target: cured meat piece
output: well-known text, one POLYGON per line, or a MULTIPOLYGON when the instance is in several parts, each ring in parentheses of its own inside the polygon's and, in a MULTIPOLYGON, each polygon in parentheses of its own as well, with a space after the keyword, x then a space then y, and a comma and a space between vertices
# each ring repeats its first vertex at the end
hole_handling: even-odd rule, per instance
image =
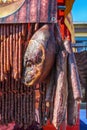
POLYGON ((19 40, 19 44, 18 42, 19 46, 18 57, 18 78, 21 78, 21 74, 22 66, 22 41, 20 36, 19 40))
POLYGON ((5 91, 4 95, 5 101, 4 106, 5 104, 4 111, 4 119, 5 117, 4 123, 7 124, 8 124, 8 114, 7 116, 8 108, 8 97, 7 93, 8 87, 9 86, 8 82, 4 81, 4 85, 5 91))
POLYGON ((49 102, 50 102, 52 95, 53 88, 55 81, 54 77, 56 76, 54 76, 55 72, 55 68, 53 68, 51 73, 50 80, 47 85, 48 87, 47 88, 46 95, 46 99, 45 100, 49 102))
POLYGON ((1 63, 0 67, 1 65, 0 72, 1 72, 0 79, 2 82, 4 79, 4 58, 3 60, 4 54, 4 45, 2 39, 3 41, 4 36, 3 35, 3 31, 4 27, 5 26, 1 25, 1 30, 0 28, 1 33, 1 37, 0 35, 1 40, 1 44, 0 47, 1 45, 0 49, 0 53, 1 57, 0 55, 1 58, 0 65, 1 63))
POLYGON ((17 81, 18 77, 18 60, 17 62, 18 58, 18 37, 19 39, 18 32, 18 25, 14 25, 13 28, 13 73, 14 79, 16 79, 17 81))
POLYGON ((40 23, 36 23, 35 26, 35 30, 36 32, 39 28, 40 23))
POLYGON ((70 70, 70 75, 72 87, 74 98, 75 100, 80 101, 82 97, 81 91, 81 87, 80 83, 79 76, 76 63, 75 57, 73 52, 72 49, 70 42, 66 40, 64 43, 65 48, 69 55, 68 61, 69 63, 69 70, 70 68, 69 72, 70 70))
POLYGON ((33 34, 34 34, 35 24, 33 23, 31 24, 30 25, 30 26, 28 34, 28 39, 30 40, 33 34))
MULTIPOLYGON (((35 93, 35 122, 36 120, 39 124, 41 120, 40 121, 40 117, 41 111, 39 111, 40 100, 40 96, 39 85, 37 83, 35 93)), ((40 106, 40 108, 41 108, 41 107, 40 106)))
POLYGON ((4 74, 8 73, 7 72, 7 56, 6 49, 7 51, 6 47, 7 49, 6 38, 6 26, 4 24, 4 30, 3 28, 4 32, 4 44, 3 42, 4 46, 4 74))
POLYGON ((22 33, 20 33, 21 35, 19 36, 23 36, 21 37, 26 38, 27 37, 27 33, 28 25, 27 23, 23 23, 18 25, 22 27, 18 30, 22 33))
POLYGON ((13 52, 12 57, 13 55, 13 60, 12 69, 13 67, 12 73, 13 78, 14 77, 15 71, 15 59, 14 61, 15 57, 15 51, 16 41, 15 30, 16 32, 15 28, 15 24, 13 27, 12 25, 13 34, 12 32, 13 45, 13 52))
POLYGON ((8 123, 11 122, 11 111, 8 110, 11 110, 11 96, 10 89, 11 85, 10 87, 11 79, 10 74, 8 77, 8 83, 6 80, 7 84, 6 83, 7 91, 7 117, 8 123), (8 87, 7 88, 7 86, 8 86, 8 87))
POLYGON ((77 111, 78 107, 77 102, 75 100, 73 96, 73 93, 72 88, 70 82, 69 83, 69 90, 68 94, 69 92, 68 97, 67 110, 67 124, 71 126, 75 125, 77 120, 77 119, 78 109, 77 111))
POLYGON ((59 49, 63 50, 64 48, 63 42, 62 39, 60 32, 59 25, 58 24, 54 24, 54 34, 56 41, 58 45, 58 50, 56 51, 59 51, 59 49))
POLYGON ((55 93, 55 87, 56 89, 55 84, 55 64, 54 66, 50 75, 51 75, 50 78, 49 82, 47 84, 46 95, 45 100, 46 104, 46 108, 45 112, 46 110, 45 115, 45 121, 46 123, 47 119, 51 119, 49 120, 52 121, 53 111, 53 101, 55 93))
MULTIPOLYGON (((70 75, 70 70, 68 70, 68 95, 67 108, 67 124, 71 126, 75 125, 76 123, 77 118, 77 114, 78 110, 77 112, 78 106, 76 101, 75 101, 73 93, 71 80, 70 75)), ((68 69, 69 67, 69 62, 68 64, 68 69)))
POLYGON ((20 23, 19 32, 19 36, 22 41, 23 44, 21 44, 23 48, 23 50, 22 55, 23 55, 25 51, 28 44, 28 40, 30 40, 28 37, 29 30, 28 32, 29 26, 31 24, 26 24, 28 23, 24 24, 26 23, 22 24, 22 26, 20 23))
POLYGON ((87 79, 86 81, 87 77, 87 70, 86 72, 87 68, 87 57, 86 59, 87 55, 87 51, 85 51, 78 53, 74 53, 75 55, 76 60, 78 69, 79 76, 80 78, 81 85, 82 97, 83 95, 82 101, 85 101, 87 96, 86 95, 87 90, 86 92, 86 90, 87 86, 86 88, 87 84, 87 79), (83 66, 85 67, 82 67, 83 66))
POLYGON ((27 85, 33 85, 37 83, 38 82, 43 82, 41 81, 45 80, 49 73, 54 63, 55 57, 55 43, 54 34, 53 29, 54 31, 54 25, 50 24, 48 25, 46 24, 42 27, 35 33, 34 34, 29 42, 28 46, 25 52, 23 60, 23 64, 24 72, 23 70, 24 83, 27 85))
POLYGON ((56 62, 56 90, 54 100, 54 107, 53 114, 53 118, 52 122, 54 126, 58 129, 63 121, 65 117, 66 113, 67 103, 68 90, 67 79, 67 53, 64 52, 66 51, 60 51, 57 57, 56 62))
POLYGON ((5 122, 5 109, 4 111, 5 105, 5 99, 4 88, 5 90, 4 80, 1 85, 2 85, 1 88, 2 86, 2 90, 1 90, 3 94, 2 95, 2 100, 1 104, 2 102, 1 107, 2 105, 1 114, 1 123, 4 124, 5 122))
POLYGON ((13 55, 12 54, 13 46, 12 33, 12 25, 10 25, 10 34, 9 39, 10 41, 9 42, 10 46, 9 44, 10 48, 10 64, 12 68, 13 55))
POLYGON ((7 39, 6 37, 7 50, 7 71, 11 70, 10 69, 10 49, 9 51, 10 47, 10 43, 9 45, 10 39, 9 40, 10 31, 9 33, 10 29, 9 31, 9 25, 7 25, 6 29, 7 39))

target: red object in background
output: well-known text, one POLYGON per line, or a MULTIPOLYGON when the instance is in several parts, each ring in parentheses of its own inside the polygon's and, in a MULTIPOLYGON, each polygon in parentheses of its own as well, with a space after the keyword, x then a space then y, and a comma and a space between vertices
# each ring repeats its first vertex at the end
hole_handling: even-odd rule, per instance
POLYGON ((78 104, 78 112, 77 121, 75 126, 68 126, 70 125, 64 126, 66 125, 65 122, 62 123, 60 129, 61 130, 80 130, 80 118, 79 120, 80 114, 79 116, 80 110, 80 104, 78 104))
POLYGON ((56 129, 50 122, 49 120, 47 123, 47 125, 43 126, 43 130, 56 130, 56 129))
MULTIPOLYGON (((78 112, 77 121, 75 126, 70 126, 66 125, 66 121, 63 122, 60 127, 60 130, 80 130, 80 122, 79 115, 80 105, 78 103, 78 112)), ((56 130, 56 129, 50 122, 49 120, 47 123, 47 125, 43 126, 43 130, 56 130)))

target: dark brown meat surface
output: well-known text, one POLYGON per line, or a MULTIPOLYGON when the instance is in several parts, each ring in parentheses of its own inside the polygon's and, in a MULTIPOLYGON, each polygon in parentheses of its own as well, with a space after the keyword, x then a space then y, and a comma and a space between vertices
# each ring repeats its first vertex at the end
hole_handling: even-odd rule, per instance
POLYGON ((68 73, 70 70, 70 75, 69 75, 71 79, 72 88, 74 97, 75 100, 80 101, 82 97, 81 88, 81 86, 79 76, 77 67, 76 62, 76 60, 73 52, 72 49, 70 42, 67 40, 65 40, 64 43, 65 48, 69 55, 68 54, 69 59, 68 57, 69 68, 67 69, 69 69, 68 73))
POLYGON ((58 129, 65 118, 66 114, 67 104, 68 88, 67 81, 67 53, 64 51, 60 51, 57 57, 56 62, 56 88, 54 100, 54 105, 53 114, 53 118, 52 122, 57 129, 58 129))
POLYGON ((25 52, 24 56, 23 67, 24 71, 23 75, 24 77, 24 81, 26 85, 33 85, 37 83, 38 82, 42 82, 48 75, 50 71, 51 70, 54 63, 55 57, 55 42, 53 28, 54 26, 51 24, 47 24, 43 25, 38 31, 36 31, 29 42, 29 43, 25 52))

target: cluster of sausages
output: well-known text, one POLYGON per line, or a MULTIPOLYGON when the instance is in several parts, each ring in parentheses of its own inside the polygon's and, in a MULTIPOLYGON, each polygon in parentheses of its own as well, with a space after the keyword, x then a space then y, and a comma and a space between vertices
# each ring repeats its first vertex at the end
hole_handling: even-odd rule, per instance
POLYGON ((37 127, 37 122, 35 125, 34 121, 36 121, 42 124, 43 124, 41 120, 44 120, 45 108, 45 101, 46 85, 39 85, 39 87, 37 90, 37 86, 33 86, 30 88, 26 86, 22 83, 21 73, 22 69, 22 62, 23 58, 22 57, 24 52, 27 45, 27 39, 29 40, 38 28, 39 27, 43 25, 33 24, 30 25, 26 24, 8 24, 6 25, 0 25, 0 43, 1 41, 0 48, 0 60, 1 58, 0 71, 1 74, 0 81, 0 120, 1 124, 7 124, 13 121, 15 121, 18 125, 18 127, 26 129, 30 126, 31 129, 33 129, 33 127, 37 127), (41 94, 40 95, 39 104, 37 100, 38 95, 37 93, 41 94), (28 29, 29 27, 29 31, 28 33, 28 29), (45 92, 44 94, 42 93, 45 92), (39 115, 38 113, 39 110, 39 115), (36 109, 35 107, 36 105, 36 109))
POLYGON ((22 24, 18 25, 19 24, 14 25, 10 24, 6 25, 2 24, 4 25, 0 25, 0 62, 1 60, 0 67, 0 81, 4 81, 2 80, 7 79, 7 74, 10 73, 11 73, 11 74, 14 78, 15 79, 21 78, 22 62, 22 56, 23 52, 22 51, 23 45, 25 41, 26 37, 26 32, 25 30, 27 29, 27 25, 26 24, 22 24))
POLYGON ((55 26, 54 35, 58 46, 56 46, 57 50, 56 61, 56 65, 53 66, 56 68, 54 74, 55 75, 54 78, 52 76, 52 80, 50 77, 50 83, 49 83, 47 91, 48 91, 47 96, 47 100, 45 101, 48 101, 50 105, 47 105, 47 106, 49 109, 49 113, 50 113, 52 118, 49 117, 48 116, 48 120, 50 118, 50 120, 58 130, 63 121, 66 120, 66 114, 67 116, 67 124, 72 126, 76 124, 78 113, 78 104, 81 100, 82 99, 81 86, 78 71, 76 62, 74 54, 72 50, 71 43, 67 40, 66 40, 63 42, 60 36, 59 28, 56 24, 55 26), (51 113, 51 108, 53 108, 53 111, 51 113), (52 105, 52 101, 53 101, 53 107, 51 105, 52 105), (51 93, 54 91, 56 93, 51 93), (52 97, 54 97, 54 99, 52 100, 52 97), (54 80, 55 78, 55 82, 54 80))
MULTIPOLYGON (((75 125, 77 117, 77 111, 78 105, 77 105, 81 100, 82 99, 81 88, 78 71, 75 58, 70 42, 66 40, 64 42, 62 41, 59 29, 59 26, 56 24, 54 24, 52 30, 49 32, 54 34, 52 38, 55 39, 54 46, 56 46, 55 55, 56 55, 55 60, 56 63, 52 62, 54 67, 50 70, 52 70, 51 74, 50 79, 47 85, 46 94, 44 98, 45 98, 45 112, 44 119, 42 124, 48 120, 46 119, 50 119, 50 120, 54 125, 57 129, 59 128, 62 123, 66 118, 66 114, 67 116, 67 121, 68 125, 75 125)), ((35 35, 35 34, 39 34, 39 31, 46 31, 47 28, 42 27, 42 28, 38 30, 34 35, 34 36, 38 36, 36 38, 36 40, 39 39, 40 35, 35 35)), ((48 46, 45 46, 45 60, 46 64, 49 60, 49 64, 50 63, 49 59, 46 52, 46 49, 50 50, 48 46)), ((46 42, 42 40, 43 41, 38 44, 41 44, 46 45, 46 42)), ((48 71, 44 71, 47 69, 42 69, 42 74, 45 72, 47 73, 48 71)), ((28 54, 28 49, 32 49, 28 47, 26 53, 28 54)), ((47 39, 46 39, 48 44, 49 44, 49 40, 47 39)), ((45 62, 43 68, 47 67, 47 64, 45 67, 45 62)), ((32 39, 32 43, 34 47, 34 43, 32 39)), ((44 34, 43 32, 43 38, 46 33, 44 34)), ((42 111, 39 111, 39 115, 41 115, 40 112, 42 111)), ((42 119, 43 118, 40 118, 40 122, 42 119)), ((51 41, 52 41, 51 39, 50 43, 51 45, 51 41)), ((41 110, 43 109, 41 106, 41 110)), ((33 38, 34 37, 30 38, 33 39, 33 38)), ((49 26, 51 25, 46 25, 49 26)), ((26 68, 25 69, 28 71, 26 68)), ((45 26, 44 24, 43 26, 45 26)), ((28 56, 30 55, 26 55, 28 56)), ((45 78, 47 78, 46 76, 45 78)), ((48 33, 47 34, 48 36, 48 33)), ((33 54, 32 55, 33 57, 33 54)), ((32 65, 31 66, 32 68, 32 65)), ((37 69, 37 66, 36 67, 37 69)), ((27 75, 26 76, 27 78, 27 75)))
POLYGON ((15 121, 16 125, 19 125, 15 127, 17 127, 27 129, 30 125, 31 127, 33 120, 34 122, 36 117, 36 121, 37 120, 37 116, 35 117, 35 93, 36 89, 35 91, 35 86, 31 87, 32 88, 26 87, 26 86, 22 84, 20 80, 18 81, 14 80, 9 74, 8 79, 9 80, 4 81, 1 83, 0 84, 0 118, 1 116, 0 121, 0 125, 3 124, 7 125, 7 124, 12 122, 15 121))
MULTIPOLYGON (((65 40, 63 44, 57 23, 56 24, 52 24, 52 28, 49 28, 51 24, 50 25, 38 24, 34 24, 34 23, 29 25, 27 24, 17 24, 11 25, 13 24, 5 25, 0 25, 0 62, 1 60, 0 67, 0 107, 1 123, 3 124, 7 124, 10 122, 15 121, 19 126, 21 128, 27 129, 28 126, 32 126, 31 130, 32 129, 37 127, 37 123, 41 126, 45 124, 47 122, 48 118, 54 126, 58 129, 67 116, 67 122, 69 125, 73 125, 76 123, 77 115, 77 104, 81 99, 82 98, 78 72, 74 55, 70 44, 69 41, 65 40), (34 38, 38 38, 38 42, 44 46, 45 54, 46 58, 44 60, 44 64, 45 66, 42 70, 42 72, 40 78, 47 69, 45 76, 47 76, 43 78, 46 79, 48 75, 48 80, 44 83, 41 82, 46 81, 44 80, 37 84, 30 87, 28 87, 22 83, 21 74, 23 68, 22 67, 22 59, 24 51, 26 53, 25 49, 27 44, 26 39, 30 40, 33 39, 32 41, 32 45, 33 43, 34 38), (56 49, 53 55, 55 54, 54 60, 53 60, 49 74, 46 74, 47 73, 49 68, 47 63, 50 63, 49 60, 51 60, 48 52, 51 44, 52 40, 49 40, 50 38, 44 36, 47 34, 49 36, 53 36, 54 45, 56 49), (42 37, 40 37, 41 33, 43 34, 42 37), (43 41, 43 37, 46 38, 43 41), (39 40, 39 37, 42 39, 39 40), (42 33, 43 32, 47 32, 46 33, 42 33), (37 122, 36 124, 35 126, 35 122, 37 122), (29 27, 29 32, 28 30, 29 27), (10 109, 11 111, 8 110, 10 109), (33 125, 31 124, 34 123, 33 125)), ((33 57, 33 53, 38 54, 33 51, 32 50, 32 55, 33 57)), ((34 66, 33 70, 37 68, 36 64, 36 68, 34 66)), ((32 65, 32 63, 30 67, 31 69, 32 65)), ((27 53, 28 55, 28 51, 27 49, 27 53)), ((36 52, 38 51, 37 49, 36 52)))

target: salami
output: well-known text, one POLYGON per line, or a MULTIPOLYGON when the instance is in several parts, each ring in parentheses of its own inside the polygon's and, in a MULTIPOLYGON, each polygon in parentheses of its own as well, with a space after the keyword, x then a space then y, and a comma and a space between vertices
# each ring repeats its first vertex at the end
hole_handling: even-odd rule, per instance
MULTIPOLYGON (((77 112, 78 107, 77 102, 74 98, 72 84, 70 74, 71 74, 71 70, 69 68, 68 70, 68 75, 67 73, 68 77, 68 95, 67 108, 67 124, 71 126, 75 125, 76 124, 78 111, 77 112)), ((69 67, 69 62, 68 63, 68 69, 69 67)), ((69 60, 69 56, 68 59, 69 60)))
POLYGON ((67 102, 68 91, 67 80, 67 53, 64 52, 66 51, 60 51, 58 55, 57 54, 56 65, 56 89, 54 101, 54 107, 53 114, 53 118, 52 122, 57 129, 59 128, 64 119, 66 114, 67 102))
POLYGON ((74 98, 75 100, 80 101, 82 97, 81 90, 81 86, 79 78, 79 76, 76 63, 75 57, 73 52, 72 49, 70 42, 66 40, 64 43, 65 48, 69 55, 68 61, 69 63, 69 70, 70 68, 69 72, 70 70, 70 75, 72 87, 74 98))

